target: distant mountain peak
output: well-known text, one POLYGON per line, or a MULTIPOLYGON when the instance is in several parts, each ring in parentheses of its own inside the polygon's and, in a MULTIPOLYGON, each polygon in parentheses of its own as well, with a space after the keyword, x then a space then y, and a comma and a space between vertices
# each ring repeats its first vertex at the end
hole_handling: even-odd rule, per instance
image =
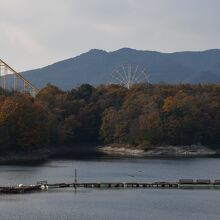
POLYGON ((104 50, 98 49, 92 49, 87 52, 83 54, 91 54, 89 55, 98 54, 107 54, 108 52, 104 50))
POLYGON ((115 51, 112 52, 127 52, 130 51, 128 52, 133 51, 139 51, 136 49, 125 47, 119 49, 115 51))
POLYGON ((93 49, 76 57, 64 60, 40 69, 24 72, 25 77, 38 87, 40 88, 44 87, 48 82, 56 85, 63 89, 70 89, 78 84, 87 83, 94 85, 104 84, 110 82, 111 75, 115 68, 115 67, 126 63, 130 63, 143 66, 150 72, 150 82, 153 83, 163 82, 170 83, 189 83, 210 82, 214 83, 218 81, 219 83, 220 75, 220 49, 214 49, 198 52, 188 52, 164 53, 153 51, 145 51, 133 49, 125 47, 115 51, 109 52, 98 49, 93 49))

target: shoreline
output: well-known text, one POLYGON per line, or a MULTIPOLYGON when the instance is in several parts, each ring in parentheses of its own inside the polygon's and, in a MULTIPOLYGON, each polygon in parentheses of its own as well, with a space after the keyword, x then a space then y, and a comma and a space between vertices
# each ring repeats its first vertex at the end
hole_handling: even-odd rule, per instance
POLYGON ((199 145, 183 146, 160 146, 148 148, 142 148, 144 147, 139 148, 135 148, 130 146, 122 145, 108 145, 98 149, 102 152, 108 155, 128 156, 139 157, 161 158, 186 158, 199 157, 203 157, 218 156, 219 154, 218 152, 207 147, 199 145))
POLYGON ((92 158, 105 159, 118 158, 116 159, 133 158, 150 158, 154 159, 173 158, 173 159, 178 158, 178 159, 185 158, 213 157, 220 156, 219 152, 213 150, 207 147, 202 146, 198 145, 186 146, 160 146, 148 148, 128 146, 126 145, 115 145, 99 146, 95 145, 91 146, 80 146, 79 148, 75 147, 72 148, 70 147, 52 148, 54 149, 49 148, 47 149, 34 151, 30 153, 12 152, 10 154, 2 155, 0 157, 0 165, 27 165, 25 164, 34 165, 40 164, 56 159, 87 159, 92 158))

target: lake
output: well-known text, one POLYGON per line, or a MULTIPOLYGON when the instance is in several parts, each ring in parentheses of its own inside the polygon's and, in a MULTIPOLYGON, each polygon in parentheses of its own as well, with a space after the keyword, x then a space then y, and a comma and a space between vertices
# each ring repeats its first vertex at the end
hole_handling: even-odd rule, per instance
MULTIPOLYGON (((220 190, 187 190, 165 189, 78 189, 63 189, 59 190, 51 190, 44 192, 30 194, 6 195, 0 195, 0 219, 7 220, 28 220, 32 219, 41 220, 67 220, 71 219, 78 220, 126 219, 131 220, 152 220, 159 219, 163 220, 167 219, 172 220, 207 220, 205 219, 214 220, 220 219, 220 190)), ((196 159, 125 159, 119 160, 115 159, 111 159, 52 161, 39 166, 0 166, 0 185, 34 184, 40 180, 47 180, 51 183, 58 182, 73 181, 74 177, 74 169, 77 168, 78 174, 78 181, 120 181, 124 182, 133 181, 173 181, 183 178, 204 179, 202 178, 216 179, 220 179, 220 159, 216 158, 198 158, 196 159)))

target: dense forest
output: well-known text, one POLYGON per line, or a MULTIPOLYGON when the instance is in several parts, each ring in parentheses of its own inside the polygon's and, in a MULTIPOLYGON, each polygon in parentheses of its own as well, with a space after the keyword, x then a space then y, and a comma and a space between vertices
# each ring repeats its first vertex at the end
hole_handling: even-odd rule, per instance
POLYGON ((159 84, 155 85, 147 84, 137 84, 132 86, 129 90, 123 87, 116 85, 101 85, 97 87, 93 87, 88 84, 84 84, 69 91, 63 91, 55 86, 49 84, 40 91, 36 98, 31 97, 29 94, 0 90, 0 148, 2 153, 9 150, 24 151, 30 151, 40 148, 58 148, 62 146, 74 147, 83 144, 109 144, 113 143, 124 144, 129 144, 133 146, 183 145, 200 144, 217 148, 220 142, 220 85, 205 85, 201 84, 195 85, 184 84, 176 85, 159 84))

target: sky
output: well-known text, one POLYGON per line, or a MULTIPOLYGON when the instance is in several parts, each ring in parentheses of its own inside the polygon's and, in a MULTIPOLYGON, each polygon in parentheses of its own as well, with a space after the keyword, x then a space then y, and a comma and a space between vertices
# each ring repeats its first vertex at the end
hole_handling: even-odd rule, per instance
POLYGON ((124 47, 128 47, 140 50, 150 50, 164 52, 187 51, 197 51, 215 48, 220 48, 220 0, 0 0, 0 58, 19 71, 27 70, 42 67, 64 59, 77 56, 94 48, 109 51, 117 50, 124 47))

